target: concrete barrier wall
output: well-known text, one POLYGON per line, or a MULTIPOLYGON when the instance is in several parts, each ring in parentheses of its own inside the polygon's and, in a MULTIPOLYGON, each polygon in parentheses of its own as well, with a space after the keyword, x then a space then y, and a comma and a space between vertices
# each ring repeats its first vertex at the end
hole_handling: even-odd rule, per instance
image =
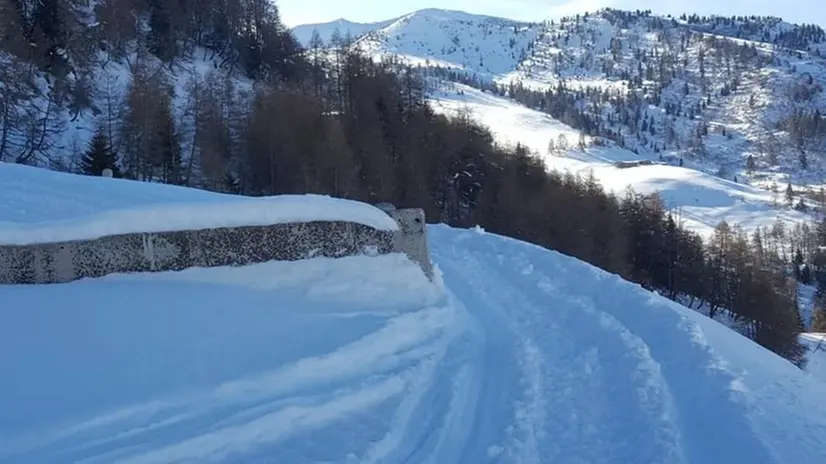
POLYGON ((402 252, 419 265, 428 278, 432 278, 432 269, 426 239, 424 213, 418 208, 386 211, 400 226, 398 231, 381 231, 358 223, 327 221, 150 233, 137 233, 102 237, 98 239, 16 246, 0 246, 0 284, 43 284, 68 282, 88 277, 98 277, 115 273, 174 271, 195 267, 237 266, 275 260, 291 261, 319 257, 339 257, 363 254, 382 254, 402 252))

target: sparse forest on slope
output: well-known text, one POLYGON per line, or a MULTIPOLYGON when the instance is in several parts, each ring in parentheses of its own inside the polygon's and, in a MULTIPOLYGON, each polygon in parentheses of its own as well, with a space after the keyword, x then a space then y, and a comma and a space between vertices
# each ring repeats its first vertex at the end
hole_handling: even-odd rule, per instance
POLYGON ((547 111, 564 122, 591 135, 607 138, 641 154, 674 154, 690 157, 729 178, 739 174, 765 186, 790 180, 802 183, 822 182, 826 177, 824 151, 826 147, 826 94, 822 93, 826 70, 826 33, 816 25, 793 25, 772 17, 701 17, 694 15, 675 18, 652 15, 650 11, 605 10, 536 23, 524 23, 443 12, 440 16, 425 10, 360 37, 358 45, 374 55, 399 55, 410 62, 427 67, 433 76, 457 80, 507 95, 531 107, 547 111))
POLYGON ((372 202, 388 201, 398 205, 423 207, 430 221, 462 226, 480 225, 491 231, 533 242, 579 258, 677 299, 683 297, 729 311, 742 325, 747 335, 798 364, 804 361, 796 335, 801 329, 796 288, 779 267, 764 264, 772 249, 750 247, 744 233, 723 226, 712 242, 704 245, 698 235, 683 229, 657 200, 630 194, 621 200, 607 194, 594 180, 549 173, 541 161, 522 146, 504 147, 495 144, 491 132, 467 117, 452 119, 436 114, 427 103, 424 81, 415 69, 394 59, 377 60, 353 47, 303 50, 279 20, 278 11, 269 0, 146 1, 130 0, 0 0, 0 60, 0 160, 93 174, 108 166, 127 179, 170 183, 243 194, 320 193, 372 202))
POLYGON ((533 53, 510 77, 516 83, 511 95, 532 106, 542 107, 543 94, 537 92, 537 83, 550 83, 554 92, 571 95, 572 105, 596 123, 582 126, 587 132, 608 137, 633 150, 657 153, 674 152, 716 165, 720 174, 730 177, 739 173, 768 177, 774 172, 793 174, 802 181, 822 181, 826 125, 822 116, 826 103, 822 85, 826 74, 826 62, 819 56, 826 48, 823 30, 815 26, 793 26, 772 18, 666 18, 640 13, 605 10, 593 15, 584 15, 546 23, 545 31, 532 46, 533 53))

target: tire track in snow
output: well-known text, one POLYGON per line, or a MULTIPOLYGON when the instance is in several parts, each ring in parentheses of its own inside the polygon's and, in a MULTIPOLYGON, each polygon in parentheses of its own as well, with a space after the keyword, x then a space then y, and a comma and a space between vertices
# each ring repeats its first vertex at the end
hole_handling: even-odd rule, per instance
POLYGON ((437 446, 429 462, 468 462, 481 463, 495 461, 504 450, 506 427, 511 423, 518 398, 512 396, 519 391, 522 375, 518 363, 518 347, 510 335, 509 320, 489 307, 490 301, 478 287, 477 283, 463 277, 468 263, 460 259, 454 260, 454 254, 440 253, 438 249, 432 249, 434 258, 445 271, 444 276, 445 283, 453 293, 462 295, 462 301, 455 300, 453 306, 462 309, 470 322, 463 355, 456 362, 463 361, 463 366, 471 372, 466 379, 457 378, 453 386, 453 402, 446 412, 445 425, 440 437, 441 447, 437 446), (465 396, 469 388, 473 396, 465 396))
MULTIPOLYGON (((514 344, 521 347, 520 363, 523 374, 523 388, 509 432, 510 439, 504 448, 492 454, 502 462, 622 462, 642 456, 650 457, 652 462, 679 462, 683 460, 679 444, 679 433, 669 417, 672 407, 669 402, 666 383, 655 368, 641 371, 631 383, 628 378, 638 367, 654 361, 636 346, 607 319, 595 312, 590 313, 563 295, 549 295, 538 288, 543 285, 550 289, 548 281, 541 273, 537 276, 527 260, 507 248, 491 251, 489 247, 473 249, 469 239, 460 252, 436 250, 434 254, 446 262, 459 262, 463 280, 470 282, 490 302, 485 309, 502 308, 512 323, 510 329, 514 344), (616 395, 627 398, 631 405, 618 410, 616 395), (637 428, 641 438, 628 442, 629 427, 637 428)), ((474 236, 473 232, 459 232, 457 240, 474 236)), ((502 330, 502 327, 488 327, 488 330, 502 330)))
MULTIPOLYGON (((497 349, 503 349, 512 359, 490 358, 483 366, 489 373, 483 377, 489 390, 497 393, 491 400, 507 404, 510 420, 502 416, 505 411, 497 411, 489 420, 497 423, 497 434, 486 430, 487 443, 474 442, 477 447, 484 446, 484 454, 475 462, 500 461, 504 458, 516 459, 510 462, 540 462, 538 440, 543 437, 542 426, 544 414, 544 395, 541 375, 543 362, 541 354, 532 340, 517 336, 511 319, 500 313, 497 307, 501 300, 506 306, 522 303, 523 297, 497 285, 491 285, 490 276, 480 271, 480 263, 454 246, 446 253, 437 248, 432 251, 439 265, 449 270, 452 278, 448 283, 451 289, 464 288, 463 295, 478 295, 478 299, 466 303, 468 309, 485 330, 488 336, 497 340, 497 349), (495 374, 508 371, 517 368, 517 385, 511 385, 495 374), (497 359, 501 365, 491 365, 490 359, 497 359), (502 298, 492 295, 492 290, 496 290, 502 298)), ((479 403, 478 407, 483 410, 492 405, 479 403)))
POLYGON ((112 457, 134 453, 133 444, 149 441, 167 442, 167 449, 179 453, 184 449, 210 448, 206 446, 177 449, 171 440, 181 443, 199 443, 199 437, 209 437, 210 443, 222 440, 221 429, 227 438, 225 447, 239 446, 240 441, 232 437, 248 426, 297 408, 312 408, 324 401, 335 388, 343 387, 359 378, 372 378, 382 382, 406 379, 398 394, 406 393, 405 401, 415 403, 415 395, 418 390, 417 383, 435 375, 429 363, 435 363, 445 355, 445 339, 456 331, 456 311, 448 305, 428 308, 391 317, 381 329, 325 355, 304 359, 269 372, 225 383, 211 389, 152 401, 146 404, 129 407, 66 429, 36 444, 41 452, 73 459, 92 458, 96 456, 108 456, 103 461, 110 462, 112 457), (413 368, 418 375, 402 374, 413 368))
MULTIPOLYGON (((464 241, 463 256, 446 258, 472 260, 463 267, 464 277, 482 289, 496 285, 485 295, 507 311, 521 331, 536 342, 545 358, 546 377, 551 385, 545 396, 548 402, 547 435, 539 443, 543 462, 779 462, 778 457, 749 417, 759 415, 748 393, 738 388, 740 378, 724 368, 704 341, 698 339, 694 324, 653 296, 646 305, 638 288, 588 265, 556 256, 550 252, 533 253, 533 246, 500 237, 470 240, 476 233, 451 231, 450 237, 464 241), (588 290, 566 276, 584 274, 590 272, 587 282, 594 286, 588 290)), ((436 228, 436 245, 445 240, 436 228)))
POLYGON ((315 428, 323 427, 332 422, 339 421, 351 414, 358 413, 371 408, 404 391, 406 381, 398 377, 391 377, 381 382, 352 392, 335 396, 328 401, 310 406, 292 406, 238 425, 207 432, 130 458, 114 461, 120 464, 144 464, 203 461, 224 461, 242 455, 246 452, 285 440, 291 436, 315 428))
POLYGON ((404 462, 405 458, 415 454, 420 450, 417 444, 424 440, 430 433, 433 427, 427 422, 421 423, 421 417, 434 413, 430 410, 436 402, 433 398, 434 394, 438 394, 439 381, 445 378, 445 368, 446 358, 450 346, 457 334, 457 329, 461 332, 461 323, 447 330, 439 340, 431 354, 424 358, 417 369, 417 373, 408 384, 404 396, 395 412, 390 430, 377 442, 370 447, 360 462, 366 464, 372 464, 386 462, 404 462), (411 429, 415 429, 416 436, 412 436, 411 429))

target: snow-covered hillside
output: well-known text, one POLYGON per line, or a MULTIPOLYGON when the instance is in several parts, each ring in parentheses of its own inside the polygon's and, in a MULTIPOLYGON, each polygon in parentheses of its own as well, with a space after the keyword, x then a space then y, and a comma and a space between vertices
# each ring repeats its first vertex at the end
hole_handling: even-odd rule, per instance
POLYGON ((826 145, 826 93, 822 92, 826 79, 826 33, 816 26, 791 25, 777 18, 667 17, 608 9, 545 22, 525 23, 452 11, 430 9, 417 11, 364 34, 355 44, 376 56, 394 55, 414 64, 458 70, 479 83, 515 84, 529 90, 567 96, 549 104, 541 94, 530 95, 517 91, 521 103, 548 109, 564 101, 565 109, 557 111, 580 123, 581 129, 607 137, 640 154, 688 157, 711 173, 729 179, 750 179, 756 186, 785 185, 788 181, 806 187, 826 180, 826 159, 821 155, 826 145), (572 117, 577 111, 588 117, 572 117))
MULTIPOLYGON (((266 263, 238 268, 191 269, 181 272, 121 275, 50 286, 0 286, 0 371, 0 462, 292 462, 500 462, 707 463, 711 462, 820 463, 825 458, 826 406, 821 400, 826 384, 710 319, 567 256, 475 229, 459 230, 434 225, 428 232, 439 277, 430 283, 416 265, 401 255, 266 263)), ((19 211, 30 223, 86 215, 95 207, 156 207, 159 202, 205 201, 214 194, 121 180, 92 179, 25 168, 30 180, 2 204, 5 211, 19 211), (45 193, 74 186, 42 208, 45 193)), ((0 177, 19 175, 0 163, 0 177)))
POLYGON ((795 118, 803 115, 817 119, 826 108, 823 86, 826 81, 826 62, 820 56, 826 49, 826 37, 820 29, 807 29, 781 22, 776 18, 697 18, 686 20, 612 10, 602 10, 595 14, 564 18, 548 24, 532 48, 533 52, 514 72, 501 78, 504 83, 517 80, 532 88, 563 85, 571 89, 597 89, 643 102, 642 106, 605 103, 596 96, 578 97, 585 102, 598 105, 600 121, 619 132, 623 143, 639 151, 676 151, 718 168, 729 177, 736 174, 745 177, 748 156, 755 157, 753 175, 760 180, 786 181, 777 173, 791 174, 802 183, 823 183, 825 160, 821 155, 823 140, 821 131, 796 126, 795 118))
POLYGON ((330 44, 331 40, 336 32, 343 38, 349 35, 351 39, 356 39, 368 32, 388 26, 398 19, 394 19, 373 23, 359 23, 346 20, 342 18, 337 20, 325 23, 304 24, 295 27, 291 29, 292 34, 300 43, 306 47, 310 47, 313 34, 316 30, 325 44, 330 44))
POLYGON ((454 67, 491 78, 513 70, 525 56, 528 44, 536 38, 540 30, 537 24, 519 22, 507 19, 476 15, 451 10, 425 9, 404 16, 384 27, 368 32, 356 42, 356 46, 375 56, 395 55, 415 64, 454 67))
POLYGON ((433 96, 435 110, 453 115, 468 111, 473 118, 490 128, 501 143, 510 144, 520 143, 543 155, 549 169, 565 171, 585 177, 592 173, 601 185, 619 195, 624 195, 628 188, 642 194, 658 193, 670 208, 676 211, 686 226, 706 237, 710 236, 717 225, 724 220, 732 224, 739 224, 747 230, 753 230, 758 227, 771 227, 778 219, 790 224, 808 219, 808 215, 786 206, 782 197, 757 187, 720 178, 703 171, 701 166, 689 162, 682 167, 675 165, 673 161, 661 161, 655 155, 646 158, 654 164, 620 168, 616 163, 647 159, 628 150, 612 145, 604 146, 590 146, 582 150, 575 148, 548 153, 549 141, 558 142, 562 136, 572 148, 576 145, 580 132, 560 123, 544 113, 530 109, 513 101, 460 84, 443 85, 433 96))
MULTIPOLYGON (((192 135, 195 130, 197 105, 202 104, 194 94, 195 87, 203 94, 207 87, 221 85, 230 97, 241 106, 245 100, 245 95, 252 91, 252 81, 229 67, 220 56, 198 47, 192 55, 183 57, 168 66, 149 54, 132 52, 122 59, 115 59, 103 52, 89 58, 100 63, 83 76, 83 82, 92 83, 97 87, 89 95, 89 109, 74 114, 49 102, 56 90, 45 74, 30 70, 38 79, 39 88, 30 91, 26 98, 34 114, 43 126, 42 133, 47 142, 41 142, 44 146, 32 154, 31 158, 20 161, 26 164, 45 166, 62 171, 75 171, 97 128, 104 126, 117 133, 116 126, 125 113, 124 104, 134 75, 141 68, 146 75, 162 76, 171 93, 171 110, 175 118, 183 152, 192 151, 192 135)), ((21 66, 21 62, 0 51, 0 66, 21 66)), ((0 162, 16 162, 15 158, 0 152, 0 162)), ((112 137, 115 151, 122 150, 118 137, 112 137)), ((9 140, 19 142, 14 138, 23 136, 10 129, 9 140)))

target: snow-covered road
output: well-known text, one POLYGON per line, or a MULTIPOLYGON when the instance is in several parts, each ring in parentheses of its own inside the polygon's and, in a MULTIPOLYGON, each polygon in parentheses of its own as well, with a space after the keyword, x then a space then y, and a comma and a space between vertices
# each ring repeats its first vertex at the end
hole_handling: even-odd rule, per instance
POLYGON ((406 463, 821 463, 825 458, 826 407, 820 399, 825 385, 720 325, 582 263, 536 247, 473 230, 462 231, 438 226, 430 228, 433 259, 442 272, 443 286, 428 284, 414 264, 399 256, 263 264, 236 269, 194 269, 179 273, 111 277, 56 286, 0 288, 0 368, 5 376, 0 388, 0 462, 169 463, 173 462, 406 463))
MULTIPOLYGON (((486 347, 486 370, 500 373, 500 379, 484 377, 483 385, 498 385, 506 394, 497 398, 500 410, 492 409, 489 401, 480 401, 476 419, 500 426, 472 441, 478 453, 486 442, 503 455, 496 462, 678 463, 683 462, 820 462, 826 455, 822 448, 826 419, 795 409, 802 423, 781 425, 772 418, 784 413, 786 401, 799 401, 822 412, 825 408, 815 400, 816 383, 802 376, 795 368, 709 320, 582 263, 516 241, 495 237, 473 237, 474 232, 433 228, 434 258, 443 270, 446 287, 460 295, 464 305, 495 343, 486 347), (748 367, 738 363, 728 369, 723 358, 728 350, 750 360, 748 367), (501 381, 513 375, 518 384, 501 387, 501 381), (807 444, 797 448, 791 438, 807 444), (758 370, 760 359, 769 363, 758 370)), ((490 462, 472 454, 466 462, 490 462)))

